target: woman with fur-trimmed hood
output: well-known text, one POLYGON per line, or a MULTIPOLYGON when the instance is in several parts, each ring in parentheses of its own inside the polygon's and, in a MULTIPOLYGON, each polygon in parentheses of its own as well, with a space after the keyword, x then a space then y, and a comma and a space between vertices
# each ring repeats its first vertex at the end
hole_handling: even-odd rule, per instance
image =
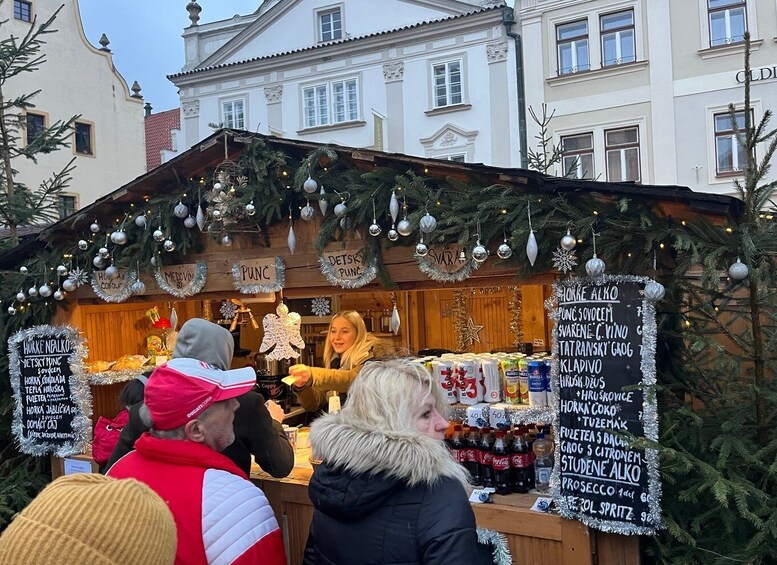
POLYGON ((452 457, 443 441, 448 422, 440 413, 446 406, 438 383, 424 367, 409 360, 368 362, 351 385, 347 402, 340 412, 324 416, 313 422, 310 436, 314 458, 323 461, 315 470, 308 490, 315 508, 304 560, 306 564, 368 565, 373 564, 472 564, 478 561, 477 538, 474 514, 467 498, 467 473, 452 457))

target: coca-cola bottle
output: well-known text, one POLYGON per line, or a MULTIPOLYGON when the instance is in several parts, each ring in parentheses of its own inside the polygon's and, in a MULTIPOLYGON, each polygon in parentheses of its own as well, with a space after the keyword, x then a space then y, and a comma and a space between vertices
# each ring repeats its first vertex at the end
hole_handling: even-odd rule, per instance
POLYGON ((462 424, 454 424, 453 431, 450 440, 447 442, 452 456, 455 461, 461 464, 464 464, 466 453, 466 447, 462 438, 462 424))
POLYGON ((533 484, 532 478, 534 473, 531 456, 525 435, 526 431, 526 427, 519 427, 515 433, 511 451, 511 479, 513 492, 520 493, 528 493, 533 484))
POLYGON ((471 476, 471 485, 478 486, 482 485, 482 479, 480 471, 480 451, 477 427, 470 427, 467 439, 466 446, 467 467, 471 476))
POLYGON ((481 431, 480 450, 480 469, 483 487, 494 487, 495 483, 494 478, 494 472, 492 464, 493 460, 493 452, 492 452, 494 441, 490 428, 486 427, 481 431))
POLYGON ((496 493, 503 495, 511 493, 510 478, 510 455, 506 444, 504 431, 499 430, 495 432, 495 440, 492 451, 493 454, 492 467, 494 471, 494 477, 496 493))

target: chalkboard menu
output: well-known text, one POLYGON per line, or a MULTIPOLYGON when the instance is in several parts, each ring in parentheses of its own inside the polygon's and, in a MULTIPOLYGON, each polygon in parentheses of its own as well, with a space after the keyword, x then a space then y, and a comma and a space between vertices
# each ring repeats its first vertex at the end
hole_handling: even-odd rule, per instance
POLYGON ((650 385, 654 384, 655 328, 655 312, 653 304, 643 298, 646 279, 641 277, 607 276, 596 279, 576 279, 557 283, 554 288, 557 307, 551 316, 554 320, 554 381, 558 395, 558 410, 556 424, 556 469, 553 481, 554 492, 561 514, 602 530, 627 534, 653 534, 660 523, 660 488, 655 450, 631 449, 620 432, 656 440, 655 401, 650 385))
POLYGON ((81 339, 76 331, 67 327, 38 326, 16 333, 9 340, 10 369, 12 385, 16 402, 13 427, 23 452, 36 455, 51 453, 62 456, 82 452, 87 446, 91 428, 88 418, 91 414, 91 397, 85 375, 81 372, 84 349, 81 339))

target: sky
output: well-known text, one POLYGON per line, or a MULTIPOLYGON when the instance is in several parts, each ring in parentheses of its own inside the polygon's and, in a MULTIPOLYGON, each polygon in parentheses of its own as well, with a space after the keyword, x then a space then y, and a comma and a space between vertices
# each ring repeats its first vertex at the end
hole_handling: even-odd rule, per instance
MULTIPOLYGON (((108 36, 113 57, 114 65, 130 87, 136 79, 141 87, 144 100, 152 105, 154 113, 180 106, 176 88, 165 76, 179 72, 184 62, 183 29, 191 23, 185 8, 189 0, 79 0, 82 21, 87 39, 96 47, 100 47, 99 40, 103 32, 108 36)), ((200 24, 230 18, 237 14, 245 15, 254 12, 262 0, 197 0, 201 7, 200 24)))

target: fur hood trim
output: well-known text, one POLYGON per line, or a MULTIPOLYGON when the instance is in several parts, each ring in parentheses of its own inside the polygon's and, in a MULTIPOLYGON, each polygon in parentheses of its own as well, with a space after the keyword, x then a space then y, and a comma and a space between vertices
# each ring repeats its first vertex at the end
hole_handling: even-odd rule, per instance
POLYGON ((355 475, 368 475, 381 474, 401 480, 411 487, 424 483, 431 486, 443 477, 449 477, 457 480, 468 487, 468 472, 452 458, 450 452, 444 443, 416 432, 391 432, 375 429, 370 429, 361 422, 354 421, 342 412, 325 415, 312 422, 310 438, 313 457, 335 468, 341 468, 355 475))

